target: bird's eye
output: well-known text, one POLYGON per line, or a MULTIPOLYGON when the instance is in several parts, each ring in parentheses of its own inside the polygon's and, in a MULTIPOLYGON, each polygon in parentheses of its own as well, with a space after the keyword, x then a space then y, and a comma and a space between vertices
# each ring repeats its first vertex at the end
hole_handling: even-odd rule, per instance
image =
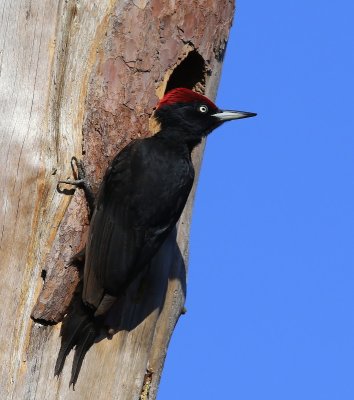
POLYGON ((199 107, 199 111, 202 113, 207 113, 208 111, 208 107, 205 105, 203 105, 199 107))

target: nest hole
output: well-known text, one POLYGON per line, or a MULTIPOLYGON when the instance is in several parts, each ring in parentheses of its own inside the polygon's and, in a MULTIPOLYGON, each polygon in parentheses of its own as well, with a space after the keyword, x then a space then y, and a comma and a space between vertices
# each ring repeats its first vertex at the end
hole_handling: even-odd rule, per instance
POLYGON ((205 62, 202 56, 195 50, 189 52, 186 58, 175 68, 170 77, 167 84, 165 92, 166 93, 171 90, 180 87, 191 89, 204 93, 205 86, 206 66, 205 62))

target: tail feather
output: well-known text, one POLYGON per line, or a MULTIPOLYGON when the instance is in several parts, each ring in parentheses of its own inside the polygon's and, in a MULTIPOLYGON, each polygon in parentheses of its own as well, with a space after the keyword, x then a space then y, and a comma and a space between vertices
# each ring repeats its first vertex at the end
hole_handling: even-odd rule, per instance
POLYGON ((96 337, 98 336, 99 330, 93 315, 92 311, 85 306, 80 299, 80 300, 69 312, 64 319, 62 325, 60 334, 61 336, 61 347, 57 358, 54 375, 58 377, 61 373, 65 363, 66 358, 72 349, 75 347, 75 353, 72 368, 70 384, 74 386, 77 380, 84 357, 87 352, 94 342, 96 337))
POLYGON ((74 314, 68 314, 63 321, 61 332, 62 341, 61 342, 61 347, 57 359, 55 369, 55 376, 59 376, 61 373, 67 356, 77 343, 82 333, 82 331, 86 324, 88 317, 86 316, 78 316, 74 314))
POLYGON ((71 375, 70 385, 72 384, 74 389, 81 367, 84 357, 87 352, 93 344, 97 336, 97 330, 93 322, 89 321, 83 329, 76 346, 71 375))

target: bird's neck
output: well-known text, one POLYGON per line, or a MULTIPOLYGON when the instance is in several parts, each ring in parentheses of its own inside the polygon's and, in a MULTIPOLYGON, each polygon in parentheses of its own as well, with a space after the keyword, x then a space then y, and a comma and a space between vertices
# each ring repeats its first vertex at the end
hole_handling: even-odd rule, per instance
POLYGON ((167 128, 163 128, 155 135, 158 137, 171 143, 174 147, 183 149, 188 148, 190 154, 194 148, 200 143, 202 139, 202 135, 191 130, 186 129, 182 128, 172 127, 167 128))

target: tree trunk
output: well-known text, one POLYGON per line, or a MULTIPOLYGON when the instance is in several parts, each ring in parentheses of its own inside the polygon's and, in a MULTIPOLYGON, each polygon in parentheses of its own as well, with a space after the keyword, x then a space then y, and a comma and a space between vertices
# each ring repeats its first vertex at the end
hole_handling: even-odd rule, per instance
MULTIPOLYGON (((175 325, 182 312, 185 299, 185 278, 193 191, 176 230, 168 239, 154 259, 147 276, 129 290, 117 313, 120 317, 116 324, 118 331, 111 340, 101 340, 92 347, 86 356, 75 390, 69 388, 72 353, 68 358, 62 376, 54 379, 54 367, 60 343, 60 322, 66 311, 78 281, 78 271, 68 265, 69 258, 84 246, 88 223, 86 203, 80 190, 57 187, 58 180, 72 177, 70 159, 74 155, 83 160, 92 186, 96 190, 111 158, 132 139, 153 134, 152 109, 165 91, 178 86, 189 87, 207 94, 212 99, 215 95, 234 8, 233 0, 203 0, 196 2, 184 0, 103 0, 96 2, 89 0, 18 0, 14 2, 5 0, 0 7, 0 78, 1 186, 3 194, 0 198, 1 319, 0 342, 1 353, 0 393, 2 399, 155 399, 169 341, 175 325)), ((194 152, 194 160, 197 170, 200 165, 203 145, 194 152)))

